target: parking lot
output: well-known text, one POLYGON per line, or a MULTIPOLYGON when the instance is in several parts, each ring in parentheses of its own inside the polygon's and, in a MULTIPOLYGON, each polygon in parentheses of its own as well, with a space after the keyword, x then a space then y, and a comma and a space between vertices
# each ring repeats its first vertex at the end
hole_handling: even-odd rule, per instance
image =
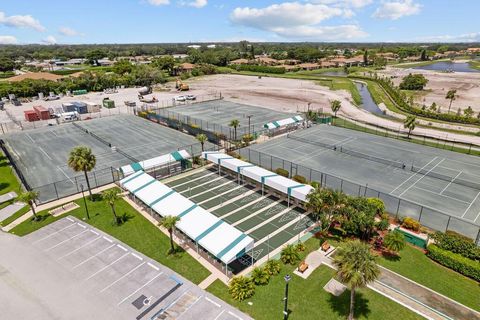
POLYGON ((198 319, 198 315, 202 314, 201 319, 250 319, 222 301, 204 291, 172 271, 105 234, 72 217, 67 217, 47 226, 40 230, 25 237, 30 244, 71 273, 71 280, 75 285, 79 295, 87 295, 102 302, 104 308, 112 310, 112 318, 123 319, 198 319))

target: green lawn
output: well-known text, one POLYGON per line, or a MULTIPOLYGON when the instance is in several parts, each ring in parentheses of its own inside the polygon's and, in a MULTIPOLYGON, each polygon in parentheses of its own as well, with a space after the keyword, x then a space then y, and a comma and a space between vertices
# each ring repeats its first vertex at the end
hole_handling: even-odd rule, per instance
MULTIPOLYGON (((324 291, 323 287, 332 277, 335 271, 326 266, 322 266, 313 272, 306 281, 292 273, 295 267, 283 265, 281 273, 273 277, 267 286, 256 286, 256 292, 253 297, 242 302, 235 301, 229 295, 227 286, 218 280, 208 287, 208 291, 256 319, 273 319, 277 320, 282 318, 285 283, 283 279, 287 273, 293 276, 289 286, 289 300, 290 320, 299 319, 346 319, 349 309, 350 294, 348 290, 338 297, 324 291), (254 303, 249 306, 249 302, 254 303)), ((356 319, 377 319, 381 320, 394 319, 423 319, 411 311, 371 290, 367 289, 357 291, 356 308, 356 319)), ((305 243, 309 252, 318 248, 319 244, 317 239, 312 238, 305 243)))
MULTIPOLYGON (((0 184, 0 195, 5 194, 12 191, 16 192, 18 194, 22 191, 21 186, 14 172, 13 166, 12 168, 9 162, 5 155, 0 150, 0 175, 1 179, 0 184)), ((27 212, 28 212, 28 207, 25 207, 21 210, 20 210, 12 216, 19 217, 27 212)), ((0 209, 1 209, 13 203, 15 199, 0 204, 0 209)), ((11 218, 8 218, 1 222, 0 221, 0 226, 8 225, 3 222, 11 218)))
MULTIPOLYGON (((126 216, 126 222, 119 226, 113 224, 113 215, 110 208, 106 202, 99 200, 93 202, 87 201, 91 219, 84 221, 121 241, 138 251, 179 273, 186 278, 197 284, 203 280, 211 273, 187 253, 182 251, 173 256, 165 254, 170 246, 168 237, 164 234, 126 202, 122 198, 116 205, 117 214, 126 216)), ((10 232, 20 236, 26 235, 68 215, 81 219, 86 217, 83 201, 83 199, 79 199, 75 201, 81 207, 57 218, 50 216, 46 210, 39 213, 42 219, 38 223, 28 220, 13 228, 10 232)))
POLYGON ((480 284, 473 280, 440 265, 431 260, 421 251, 416 249, 411 246, 406 246, 406 248, 400 252, 400 259, 396 261, 383 258, 378 259, 379 264, 391 270, 442 294, 467 306, 480 312, 480 284))
POLYGON ((348 91, 351 95, 354 102, 358 107, 362 102, 362 98, 357 88, 353 82, 349 79, 340 77, 335 78, 331 77, 333 78, 328 78, 320 79, 317 84, 328 87, 331 90, 344 90, 348 91))

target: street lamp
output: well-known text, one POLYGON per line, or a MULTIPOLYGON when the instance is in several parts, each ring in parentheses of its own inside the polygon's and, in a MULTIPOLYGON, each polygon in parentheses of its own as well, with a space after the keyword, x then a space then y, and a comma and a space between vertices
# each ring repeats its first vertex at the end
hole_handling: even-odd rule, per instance
POLYGON ((84 201, 85 209, 87 217, 87 219, 90 219, 88 208, 86 200, 84 193, 84 189, 83 184, 80 184, 81 192, 82 192, 82 196, 84 201))
POLYGON ((283 310, 284 318, 282 319, 287 320, 288 318, 288 284, 291 279, 291 276, 287 274, 284 278, 286 285, 285 289, 284 306, 284 312, 283 310))

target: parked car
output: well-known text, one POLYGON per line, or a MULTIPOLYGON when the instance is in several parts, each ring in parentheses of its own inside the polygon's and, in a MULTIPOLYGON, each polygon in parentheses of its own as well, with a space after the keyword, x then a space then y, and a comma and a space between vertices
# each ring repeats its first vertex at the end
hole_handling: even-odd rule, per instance
POLYGON ((186 100, 192 100, 190 101, 195 100, 196 100, 196 96, 191 94, 187 95, 186 96, 186 100))
POLYGON ((187 100, 186 96, 177 96, 172 99, 176 102, 183 102, 187 100))

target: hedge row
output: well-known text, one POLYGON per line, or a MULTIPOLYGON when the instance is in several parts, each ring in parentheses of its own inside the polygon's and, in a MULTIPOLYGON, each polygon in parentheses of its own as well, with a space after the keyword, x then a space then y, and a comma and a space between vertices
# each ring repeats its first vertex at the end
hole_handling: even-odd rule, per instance
POLYGON ((400 95, 396 89, 389 84, 386 80, 379 78, 364 77, 360 76, 355 76, 355 78, 374 81, 378 83, 388 94, 394 101, 399 108, 404 112, 420 116, 427 118, 435 119, 444 121, 468 124, 480 124, 480 119, 473 117, 467 117, 460 115, 448 113, 440 113, 429 111, 428 109, 424 110, 415 107, 408 104, 400 95))
POLYGON ((447 231, 446 233, 436 232, 433 236, 436 246, 444 250, 450 251, 461 255, 472 260, 480 261, 480 247, 477 246, 472 239, 469 238, 452 231, 447 231))
POLYGON ((265 73, 280 74, 284 74, 286 71, 286 69, 282 67, 260 66, 262 65, 233 65, 231 67, 238 71, 245 71, 258 72, 265 73))
POLYGON ((475 279, 476 281, 480 281, 480 262, 475 261, 464 257, 458 254, 448 251, 444 250, 440 248, 435 245, 429 245, 427 249, 427 256, 433 260, 443 265, 468 277, 475 279))

